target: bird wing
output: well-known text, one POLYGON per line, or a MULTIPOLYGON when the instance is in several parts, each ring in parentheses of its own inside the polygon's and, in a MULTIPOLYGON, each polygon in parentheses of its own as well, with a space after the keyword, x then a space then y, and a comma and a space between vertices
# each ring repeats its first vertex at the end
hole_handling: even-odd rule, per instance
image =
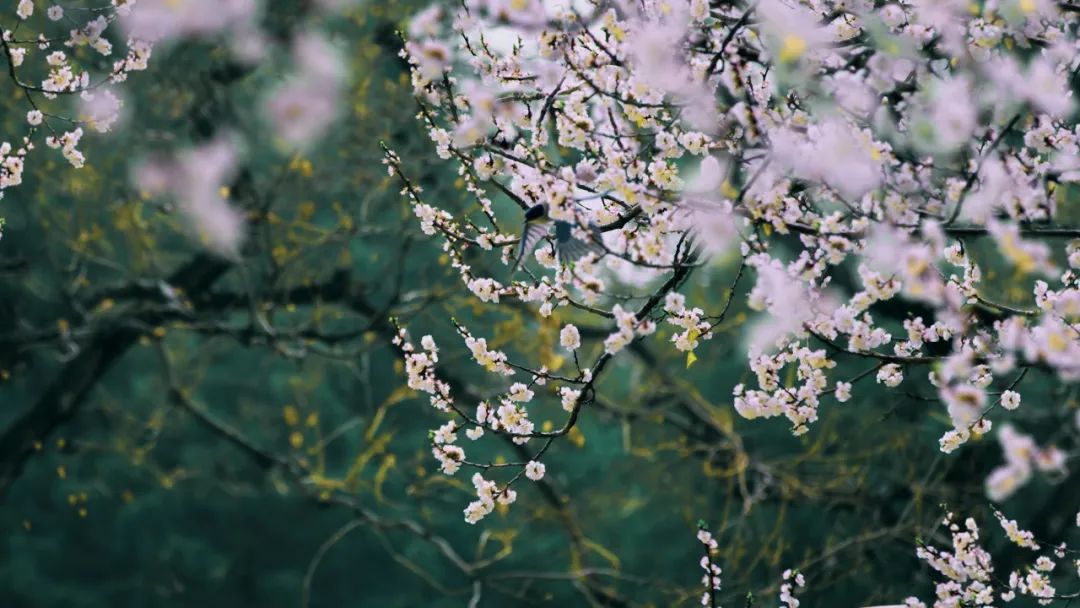
POLYGON ((602 244, 602 233, 596 225, 590 225, 591 238, 586 241, 573 237, 572 226, 569 222, 558 221, 555 225, 555 236, 560 262, 565 263, 575 261, 591 253, 595 253, 599 256, 606 252, 602 244))
POLYGON ((511 271, 511 275, 515 274, 521 265, 526 255, 530 254, 541 240, 548 234, 550 226, 545 223, 538 223, 530 222, 525 224, 524 230, 520 240, 518 252, 511 271))

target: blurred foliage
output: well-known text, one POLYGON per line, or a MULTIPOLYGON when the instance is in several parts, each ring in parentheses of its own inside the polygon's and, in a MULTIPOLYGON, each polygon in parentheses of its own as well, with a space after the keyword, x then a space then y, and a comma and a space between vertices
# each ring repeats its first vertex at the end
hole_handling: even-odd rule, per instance
MULTIPOLYGON (((704 345, 692 367, 661 339, 637 344, 619 358, 574 432, 551 449, 545 483, 523 486, 516 506, 469 527, 460 512, 473 494, 466 475, 442 476, 429 452, 427 432, 443 421, 405 385, 388 318, 396 315, 416 336, 431 332, 444 347, 443 364, 474 395, 485 391, 448 319, 453 315, 515 359, 538 358, 553 370, 572 365, 558 348, 558 329, 573 313, 542 319, 523 306, 479 307, 462 287, 436 243, 425 239, 381 161, 380 140, 392 146, 429 196, 470 206, 448 165, 437 160, 413 116, 416 112, 395 31, 419 4, 409 0, 362 4, 329 26, 349 54, 352 80, 347 109, 332 134, 306 155, 291 155, 274 142, 257 108, 264 91, 285 73, 286 58, 274 58, 254 70, 231 64, 225 51, 207 42, 156 51, 152 71, 132 79, 126 90, 131 111, 125 130, 85 141, 89 166, 75 171, 47 149, 1 205, 7 224, 0 246, 0 404, 0 606, 465 606, 480 582, 480 606, 561 605, 696 606, 700 592, 694 524, 704 518, 721 543, 725 606, 741 605, 747 591, 770 605, 784 567, 802 568, 810 582, 803 605, 835 607, 893 603, 912 593, 930 596, 930 577, 914 558, 915 538, 934 539, 942 505, 976 515, 992 530, 981 482, 1003 458, 995 440, 983 439, 948 457, 938 453, 937 438, 949 422, 921 372, 910 373, 904 391, 863 392, 851 403, 823 407, 823 419, 804 437, 791 437, 786 421, 743 421, 731 407, 732 386, 749 378, 741 337, 752 319, 729 287, 738 269, 720 259, 693 279, 692 298, 717 304, 736 297, 722 335, 704 345), (145 197, 130 186, 131 160, 224 133, 240 134, 249 147, 229 197, 252 221, 242 264, 232 266, 201 253, 170 203, 145 197), (448 558, 443 541, 465 560, 486 562, 468 573, 448 558), (47 432, 20 436, 19 425, 47 432)), ((1067 449, 1075 444, 1076 391, 1031 372, 1016 424, 1067 449)), ((1057 520, 1080 500, 1075 479, 1056 485, 1040 477, 1006 510, 1050 540, 1062 539, 1070 522, 1057 520)), ((26 102, 2 79, 3 130, 19 134, 26 102)), ((300 3, 277 1, 267 8, 267 30, 287 32, 300 3)), ((587 357, 609 329, 583 322, 587 357)), ((1028 304, 1003 275, 999 301, 1028 304)), ((553 424, 562 419, 557 398, 543 401, 553 424)), ((850 360, 851 377, 872 364, 850 360)), ((499 213, 516 213, 508 201, 497 201, 499 213)))

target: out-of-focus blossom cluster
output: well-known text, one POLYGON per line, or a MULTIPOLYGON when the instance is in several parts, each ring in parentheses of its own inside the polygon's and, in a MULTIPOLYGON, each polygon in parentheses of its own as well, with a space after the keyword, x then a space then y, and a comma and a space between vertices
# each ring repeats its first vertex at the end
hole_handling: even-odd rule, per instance
POLYGON ((307 31, 293 41, 292 55, 295 72, 266 98, 265 110, 275 128, 276 135, 291 148, 304 149, 323 136, 336 117, 341 100, 345 80, 346 68, 337 50, 324 37, 307 31))
POLYGON ((129 35, 145 40, 161 42, 190 37, 210 37, 225 33, 231 36, 241 36, 253 30, 258 5, 256 0, 138 0, 128 3, 135 6, 123 16, 122 24, 129 35))
POLYGON ((236 258, 239 254, 244 235, 244 216, 228 203, 223 196, 228 190, 227 186, 236 166, 235 143, 223 138, 167 157, 150 159, 137 165, 134 170, 135 184, 147 195, 166 195, 176 200, 188 220, 194 235, 210 249, 225 257, 236 258))
MULTIPOLYGON (((285 35, 271 36, 260 30, 261 0, 113 0, 97 7, 47 3, 42 0, 20 0, 15 6, 13 27, 0 17, 1 48, 8 78, 25 93, 27 133, 20 142, 0 142, 0 198, 6 188, 21 184, 27 157, 41 138, 77 169, 88 162, 78 145, 85 134, 110 132, 122 123, 125 97, 121 88, 131 72, 146 70, 152 50, 193 38, 223 45, 229 61, 248 70, 287 56, 292 68, 288 78, 264 92, 263 112, 279 142, 290 152, 302 151, 324 136, 337 116, 347 82, 347 69, 339 48, 305 16, 347 10, 353 3, 346 0, 326 0, 306 4, 285 35), (62 99, 66 96, 78 96, 73 108, 62 99), (102 72, 100 64, 112 67, 102 72)), ((237 162, 237 133, 226 137, 218 133, 216 142, 190 145, 140 165, 135 172, 137 184, 148 194, 168 194, 188 216, 197 238, 214 252, 236 258, 243 236, 244 215, 226 200, 227 182, 237 162)))
POLYGON ((1006 500, 1025 485, 1031 479, 1033 472, 1037 471, 1057 479, 1063 478, 1067 473, 1065 465, 1066 455, 1062 450, 1052 445, 1042 448, 1038 446, 1032 436, 1019 432, 1010 424, 1005 424, 999 429, 998 436, 1006 462, 993 470, 987 478, 985 483, 987 497, 991 500, 997 502, 1006 500))
MULTIPOLYGON (((412 19, 402 55, 410 64, 419 113, 438 155, 453 162, 476 205, 464 212, 442 206, 400 171, 400 158, 387 149, 386 165, 397 176, 425 234, 438 238, 466 287, 486 306, 523 301, 546 318, 560 310, 603 324, 596 343, 563 333, 561 341, 578 360, 592 349, 597 359, 584 371, 599 373, 628 347, 656 331, 691 363, 719 329, 736 293, 748 293, 746 306, 759 312, 745 343, 756 386, 736 385, 733 406, 745 418, 785 417, 796 435, 809 432, 828 396, 845 403, 869 384, 907 392, 914 383, 931 384, 948 423, 939 446, 948 453, 991 431, 994 411, 1018 408, 1027 370, 1080 380, 1080 246, 1080 227, 1061 223, 1059 210, 1068 183, 1080 181, 1080 130, 1073 90, 1080 72, 1080 11, 1050 2, 844 2, 824 0, 711 3, 694 0, 617 0, 599 3, 465 1, 454 10, 435 5, 412 19), (572 259, 559 257, 551 235, 523 257, 524 269, 510 274, 520 246, 524 211, 539 204, 602 254, 572 259), (691 299, 689 286, 712 262, 738 256, 740 265, 733 284, 691 299), (990 274, 1012 277, 1009 296, 988 280, 990 274)), ((1031 470, 1060 470, 1061 453, 1008 460, 986 483, 990 496, 1002 499, 1025 482, 1031 470)), ((555 377, 522 360, 513 367, 554 384, 573 425, 580 404, 591 399, 595 377, 555 377)), ((1000 436, 1011 454, 1009 431, 1000 436)))

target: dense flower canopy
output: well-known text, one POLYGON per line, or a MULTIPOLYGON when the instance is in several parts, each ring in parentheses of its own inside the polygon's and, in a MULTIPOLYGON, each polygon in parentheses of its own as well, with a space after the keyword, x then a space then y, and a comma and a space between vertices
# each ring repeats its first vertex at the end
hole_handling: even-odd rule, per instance
MULTIPOLYGON (((412 20, 405 52, 424 121, 441 157, 454 160, 478 204, 475 213, 454 216, 401 175, 424 233, 440 237, 467 287, 485 304, 524 301, 548 316, 558 307, 574 307, 613 325, 595 361, 578 361, 579 331, 570 324, 560 334, 579 366, 576 375, 558 376, 531 362, 509 360, 459 325, 476 362, 493 374, 509 376, 503 393, 475 404, 438 378, 438 349, 428 337, 419 351, 400 333, 412 387, 426 392, 450 420, 433 435, 433 452, 446 474, 471 465, 478 497, 466 510, 466 520, 476 523, 499 502, 514 502, 516 476, 499 485, 481 475, 493 465, 471 462, 455 430, 476 441, 487 431, 541 444, 528 464, 509 464, 534 479, 536 461, 593 400, 597 376, 631 343, 672 324, 671 346, 696 362, 695 350, 723 320, 736 285, 693 307, 681 291, 695 271, 717 258, 740 256, 739 279, 753 280, 748 306, 763 313, 747 339, 747 364, 756 374, 756 385, 734 387, 734 407, 744 418, 786 417, 796 435, 810 432, 821 408, 845 401, 866 382, 901 388, 906 376, 921 375, 934 385, 953 427, 939 438, 944 453, 992 430, 994 409, 1020 407, 1025 374, 1034 367, 1074 382, 1080 374, 1080 253, 1062 195, 1080 178, 1080 151, 1072 87, 1080 70, 1079 7, 1049 2, 838 2, 661 0, 641 2, 504 3, 476 0, 452 12, 436 6, 412 20), (497 210, 491 199, 503 195, 525 210, 542 203, 551 220, 571 224, 578 239, 595 241, 600 250, 575 260, 564 259, 552 240, 540 244, 523 277, 506 271, 522 238, 516 211, 497 210), (1000 259, 1036 302, 1033 308, 1014 307, 983 280, 986 259, 1000 259), (527 408, 543 385, 552 385, 568 413, 562 430, 538 431, 527 408), (836 360, 843 355, 864 359, 865 371, 842 377, 836 360)), ((1006 426, 999 432, 1008 462, 987 479, 988 497, 1000 501, 1022 486, 1034 470, 1061 471, 1063 456, 1006 426)), ((939 606, 994 602, 991 584, 939 586, 939 606)), ((1044 583, 1012 581, 1011 590, 1053 598, 1044 583)), ((990 579, 936 567, 957 582, 990 579)), ((386 152, 391 173, 399 173, 399 156, 386 152)))
MULTIPOLYGON (((708 346, 740 332, 735 346, 746 379, 723 387, 737 416, 813 439, 830 412, 885 393, 921 406, 916 416, 938 422, 933 462, 911 464, 915 481, 901 488, 922 498, 940 462, 956 462, 985 437, 995 460, 971 482, 980 500, 999 505, 1039 484, 1068 481, 1080 415, 1064 435, 1034 433, 1012 416, 1040 407, 1040 383, 1071 387, 1080 379, 1080 4, 1047 0, 467 0, 432 4, 389 37, 430 149, 456 172, 456 181, 426 164, 423 152, 362 133, 368 160, 378 154, 410 212, 372 210, 365 180, 343 195, 323 182, 310 187, 334 202, 319 208, 297 187, 295 220, 284 220, 275 201, 293 175, 312 172, 307 155, 348 156, 327 146, 338 126, 366 112, 355 89, 357 56, 334 30, 347 14, 357 24, 369 18, 367 2, 300 1, 280 29, 265 26, 275 4, 256 0, 15 1, 0 20, 0 54, 19 114, 19 134, 0 141, 0 198, 22 186, 32 163, 50 164, 42 142, 74 170, 95 162, 85 141, 117 136, 131 115, 136 82, 157 58, 186 43, 208 44, 223 63, 192 110, 197 137, 161 138, 149 154, 124 160, 123 183, 165 216, 176 208, 194 246, 205 250, 173 274, 152 279, 144 266, 121 283, 82 297, 88 282, 65 278, 82 325, 0 333, 14 352, 57 340, 63 361, 94 360, 104 314, 122 351, 148 335, 157 340, 168 401, 321 503, 343 506, 362 524, 407 531, 460 571, 477 606, 485 584, 497 590, 500 579, 570 579, 593 605, 618 560, 590 544, 556 490, 561 442, 583 444, 582 421, 597 411, 623 415, 623 446, 631 454, 630 421, 662 414, 611 408, 606 391, 626 359, 637 357, 674 403, 700 388, 671 374, 654 352, 690 374, 715 367, 708 346), (364 363, 371 382, 370 344, 390 348, 406 386, 390 391, 339 481, 325 471, 325 451, 336 438, 348 436, 352 420, 305 449, 305 432, 320 428, 319 411, 283 410, 291 451, 284 457, 259 448, 245 433, 209 417, 182 386, 165 344, 171 322, 209 338, 226 336, 295 363, 311 358, 364 363), (535 485, 563 521, 573 546, 570 572, 495 572, 491 567, 510 554, 511 532, 493 557, 484 556, 490 530, 482 530, 474 561, 421 521, 427 518, 433 485, 422 463, 414 467, 424 483, 400 482, 422 516, 387 518, 353 495, 367 462, 385 454, 393 432, 375 437, 389 407, 420 394, 433 406, 420 456, 454 492, 445 494, 460 533, 480 529, 532 499, 523 489, 535 485), (368 258, 377 277, 353 284, 351 243, 392 235, 368 258), (223 96, 215 86, 247 79, 242 111, 210 118, 223 96), (450 267, 461 301, 432 286, 417 268, 450 267), (250 160, 262 153, 280 165, 267 180, 254 178, 250 160), (410 258, 414 239, 439 247, 426 267, 410 258), (612 570, 581 567, 583 546, 615 565, 612 570), (505 337, 537 330, 542 349, 505 337), (490 318, 509 312, 515 334, 490 318)), ((936 608, 987 606, 1024 597, 1043 605, 1076 599, 1080 554, 1058 538, 1042 538, 1043 522, 1023 522, 994 507, 1013 557, 996 561, 985 523, 945 508, 939 531, 908 521, 914 498, 892 525, 866 518, 883 536, 922 531, 905 550, 929 567, 936 608)), ((733 429, 733 421, 703 406, 675 425, 680 439, 656 439, 681 458, 703 455, 700 471, 715 475, 714 458, 731 456, 729 473, 744 517, 772 491, 810 498, 792 474, 756 460, 733 429)), ((698 522, 696 547, 688 534, 686 571, 698 562, 702 606, 725 605, 725 529, 698 522)), ((0 459, 0 497, 41 441, 71 414, 41 423, 40 436, 9 428, 14 465, 0 459)), ((814 587, 813 574, 780 560, 769 592, 786 608, 814 587)), ((381 506, 383 485, 397 463, 387 452, 369 484, 381 506)), ((1053 521, 1080 526, 1077 504, 1053 504, 1053 521)), ((866 426, 888 424, 889 412, 862 413, 866 426)), ((320 547, 309 577, 327 550, 352 528, 320 547)), ((642 375, 624 374, 631 400, 642 375)), ((902 605, 926 607, 913 589, 902 605)), ((849 466, 841 456, 822 477, 849 466)), ((880 537, 855 536, 850 544, 872 543, 880 537)))

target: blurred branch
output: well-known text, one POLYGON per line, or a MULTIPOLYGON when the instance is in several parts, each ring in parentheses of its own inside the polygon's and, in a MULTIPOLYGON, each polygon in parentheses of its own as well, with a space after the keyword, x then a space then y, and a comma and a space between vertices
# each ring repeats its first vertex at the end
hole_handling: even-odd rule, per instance
MULTIPOLYGON (((63 366, 48 388, 29 410, 22 414, 0 434, 0 499, 4 496, 12 484, 20 475, 26 462, 35 451, 38 444, 45 441, 57 428, 76 413, 94 386, 111 367, 137 340, 142 332, 129 325, 118 324, 94 336, 75 358, 63 366)), ((228 270, 229 264, 221 259, 200 253, 171 275, 169 282, 188 291, 201 291, 207 289, 228 270)), ((136 321, 141 324, 156 325, 158 320, 157 313, 136 314, 136 321)))

